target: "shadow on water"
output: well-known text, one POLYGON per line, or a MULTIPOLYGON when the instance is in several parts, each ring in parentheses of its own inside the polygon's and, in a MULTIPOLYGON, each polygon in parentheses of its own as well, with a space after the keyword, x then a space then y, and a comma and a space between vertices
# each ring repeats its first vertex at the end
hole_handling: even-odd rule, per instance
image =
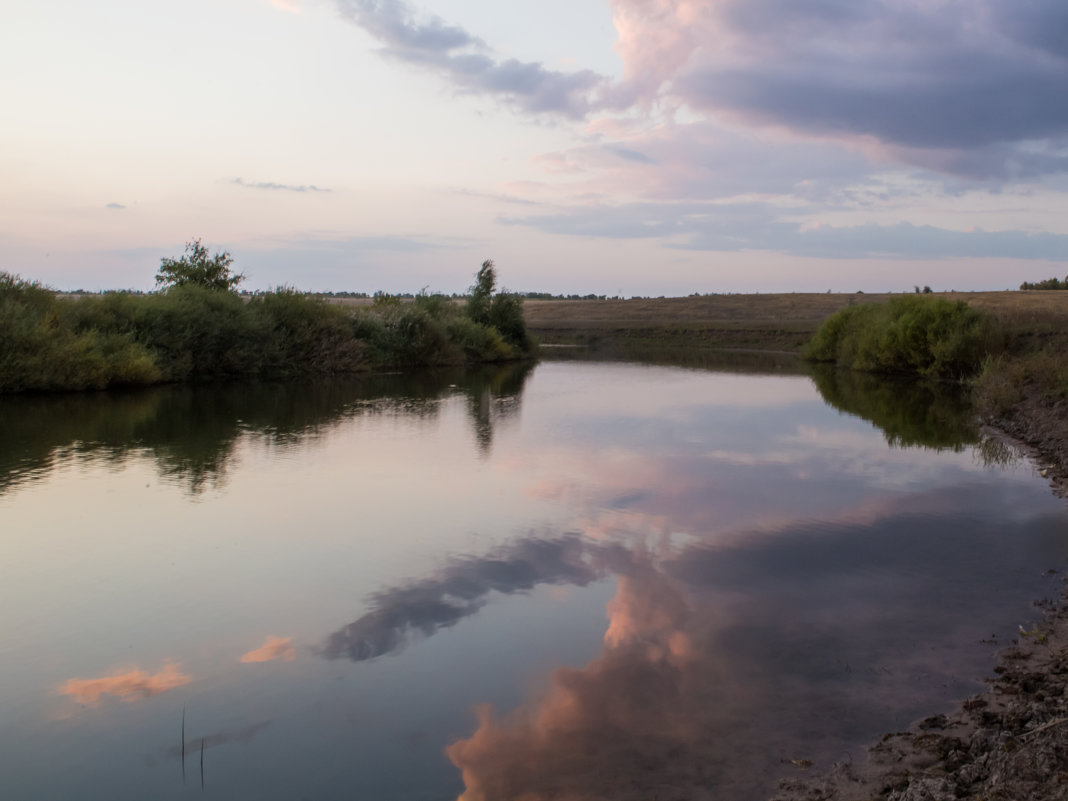
POLYGON ((475 370, 453 370, 347 378, 310 384, 247 382, 220 385, 159 387, 141 391, 0 397, 0 494, 29 481, 40 479, 67 462, 90 459, 119 464, 131 456, 148 454, 154 459, 160 477, 181 483, 194 495, 223 482, 239 439, 249 434, 263 437, 283 447, 316 438, 341 421, 360 415, 398 413, 407 417, 433 418, 440 413, 441 401, 458 396, 464 397, 477 446, 484 455, 491 449, 495 423, 518 414, 522 389, 532 367, 515 364, 475 370))
POLYGON ((743 373, 758 375, 806 375, 806 366, 797 355, 789 352, 701 347, 681 348, 676 344, 658 344, 650 341, 630 342, 613 341, 589 346, 571 345, 546 345, 541 347, 541 357, 547 361, 630 362, 644 364, 703 369, 719 372, 743 373))

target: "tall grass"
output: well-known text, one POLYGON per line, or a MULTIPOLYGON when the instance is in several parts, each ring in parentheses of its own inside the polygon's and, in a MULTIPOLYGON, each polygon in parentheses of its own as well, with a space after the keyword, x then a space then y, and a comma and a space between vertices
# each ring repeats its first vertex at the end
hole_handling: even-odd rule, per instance
POLYGON ((528 355, 532 348, 518 302, 502 301, 506 331, 469 318, 462 307, 441 296, 420 295, 414 303, 384 302, 353 312, 285 287, 247 300, 234 293, 195 286, 177 286, 156 294, 113 293, 76 300, 59 300, 51 290, 0 271, 0 393, 39 390, 83 390, 174 381, 203 381, 236 376, 279 378, 356 372, 369 370, 514 360, 528 355))
POLYGON ((992 317, 961 302, 921 294, 896 297, 884 303, 852 306, 840 310, 826 320, 802 351, 803 356, 811 361, 834 362, 840 366, 862 371, 910 374, 938 377, 964 378, 975 374, 990 354, 1000 352, 1004 345, 1004 337, 992 317))

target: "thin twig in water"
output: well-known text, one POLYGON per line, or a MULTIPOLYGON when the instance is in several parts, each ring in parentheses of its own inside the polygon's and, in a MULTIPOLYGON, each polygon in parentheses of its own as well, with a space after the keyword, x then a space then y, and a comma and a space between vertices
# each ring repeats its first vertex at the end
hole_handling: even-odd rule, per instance
POLYGON ((202 790, 204 787, 204 755, 205 741, 203 736, 201 740, 200 759, 200 772, 202 790))
POLYGON ((183 704, 181 724, 181 764, 183 783, 185 783, 185 707, 183 704))

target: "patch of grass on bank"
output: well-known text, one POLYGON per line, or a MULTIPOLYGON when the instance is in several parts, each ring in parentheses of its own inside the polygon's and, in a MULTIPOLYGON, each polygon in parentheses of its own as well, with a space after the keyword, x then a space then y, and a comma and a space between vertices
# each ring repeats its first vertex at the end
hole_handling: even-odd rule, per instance
POLYGON ((880 304, 850 306, 831 315, 802 350, 802 356, 815 362, 835 362, 838 366, 862 371, 921 375, 935 377, 964 378, 976 374, 985 359, 1003 350, 1005 337, 992 317, 963 303, 923 294, 898 296, 880 304))
POLYGON ((527 357, 535 346, 526 331, 521 302, 506 293, 489 293, 489 304, 498 314, 491 322, 473 319, 468 310, 445 297, 423 294, 410 303, 384 295, 373 306, 354 310, 333 305, 287 287, 246 299, 232 291, 191 283, 175 285, 155 294, 114 293, 63 301, 39 284, 0 272, 0 392, 102 389, 112 387, 236 377, 286 378, 400 368, 509 361, 527 357))
POLYGON ((1043 348, 1035 351, 1012 355, 1001 355, 987 359, 975 382, 975 392, 976 404, 983 416, 989 418, 999 418, 1010 414, 1015 407, 1027 399, 1032 399, 1041 404, 1052 406, 1068 399, 1068 354, 1059 348, 1043 348))

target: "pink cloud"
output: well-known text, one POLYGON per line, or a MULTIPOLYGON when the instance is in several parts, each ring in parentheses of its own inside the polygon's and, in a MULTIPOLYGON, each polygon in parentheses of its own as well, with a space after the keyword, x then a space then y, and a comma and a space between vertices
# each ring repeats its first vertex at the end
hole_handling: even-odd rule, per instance
POLYGON ((98 678, 82 679, 70 679, 60 687, 59 693, 70 696, 78 703, 88 705, 97 705, 103 695, 110 695, 120 698, 125 702, 133 702, 164 693, 187 684, 191 681, 191 677, 180 670, 179 665, 168 661, 160 671, 153 675, 139 669, 98 678))
POLYGON ((260 647, 244 654, 240 659, 240 663, 258 663, 278 660, 293 661, 296 656, 296 651, 292 644, 292 637, 286 637, 268 636, 260 647))

